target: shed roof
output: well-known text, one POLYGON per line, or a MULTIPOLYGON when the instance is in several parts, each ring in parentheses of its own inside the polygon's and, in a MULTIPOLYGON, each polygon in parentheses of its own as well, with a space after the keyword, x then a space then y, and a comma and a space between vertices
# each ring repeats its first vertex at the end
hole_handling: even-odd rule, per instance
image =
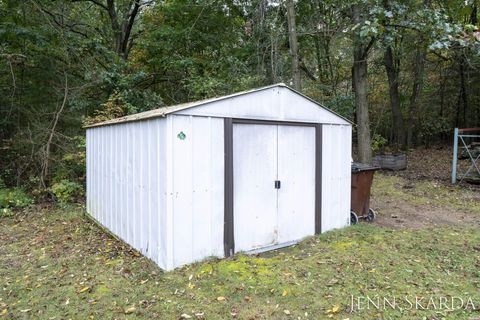
POLYGON ((352 122, 344 117, 327 108, 300 92, 282 83, 278 83, 276 84, 254 89, 244 91, 224 96, 190 102, 176 105, 163 107, 143 112, 125 116, 101 122, 88 125, 84 128, 89 128, 131 122, 144 120, 161 117, 164 117, 169 114, 175 113, 180 111, 207 104, 252 93, 277 87, 282 87, 287 88, 297 94, 307 99, 315 104, 319 107, 324 109, 336 116, 352 124, 352 122))

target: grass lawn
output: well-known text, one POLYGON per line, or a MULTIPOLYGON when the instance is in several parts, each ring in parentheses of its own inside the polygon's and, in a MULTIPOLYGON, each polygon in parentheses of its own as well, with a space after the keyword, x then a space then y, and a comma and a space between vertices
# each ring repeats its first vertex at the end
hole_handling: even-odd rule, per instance
MULTIPOLYGON (((55 208, 35 208, 24 211, 13 218, 0 218, 0 318, 83 319, 157 318, 168 319, 190 318, 217 319, 235 318, 242 319, 480 319, 480 233, 478 227, 466 224, 459 224, 410 229, 406 228, 394 229, 374 225, 362 224, 312 237, 296 246, 257 256, 237 256, 232 259, 206 261, 165 274, 148 260, 138 255, 120 242, 104 233, 82 216, 83 207, 55 208), (478 310, 473 310, 471 305, 455 310, 435 310, 429 299, 439 308, 440 298, 446 296, 450 307, 452 295, 463 298, 465 305, 469 296, 478 310), (371 304, 368 310, 364 300, 359 311, 357 297, 367 297, 377 304, 377 298, 397 299, 395 309, 387 305, 384 309, 382 299, 378 309, 371 304), (415 297, 423 298, 419 304, 429 310, 415 310, 415 297), (353 294, 356 309, 351 312, 353 294), (406 303, 405 296, 413 305, 406 303)), ((444 210, 465 209, 445 200, 444 194, 437 199, 424 190, 422 181, 418 186, 400 191, 390 186, 406 181, 399 178, 378 175, 374 191, 380 200, 415 202, 422 196, 444 210)), ((453 197, 461 197, 460 189, 442 191, 453 197)), ((459 300, 454 301, 455 306, 459 306, 459 300)))

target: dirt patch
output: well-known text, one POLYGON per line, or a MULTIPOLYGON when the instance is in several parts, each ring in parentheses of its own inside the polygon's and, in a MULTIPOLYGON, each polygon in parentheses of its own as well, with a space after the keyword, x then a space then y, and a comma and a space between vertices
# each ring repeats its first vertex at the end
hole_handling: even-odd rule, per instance
POLYGON ((409 151, 407 155, 407 169, 393 173, 391 173, 409 179, 420 179, 435 180, 449 182, 451 178, 452 160, 452 146, 447 146, 441 145, 430 148, 419 148, 409 151))
POLYGON ((377 211, 377 218, 374 224, 380 226, 396 228, 410 228, 414 229, 447 225, 469 225, 480 226, 480 193, 474 189, 462 186, 443 183, 437 180, 407 178, 399 174, 392 174, 376 173, 372 190, 371 207, 377 211))
MULTIPOLYGON (((425 148, 419 148, 411 150, 407 153, 407 167, 405 170, 393 172, 391 171, 381 171, 387 175, 392 175, 415 180, 434 180, 442 183, 446 185, 451 185, 452 161, 453 149, 451 145, 440 145, 435 147, 425 148)), ((471 164, 470 159, 458 160, 458 172, 465 172, 471 164)), ((461 186, 468 189, 480 191, 480 185, 468 183, 462 183, 461 186)))
POLYGON ((446 225, 471 225, 480 226, 480 221, 479 217, 473 214, 451 209, 429 205, 415 205, 401 201, 375 201, 373 198, 372 205, 377 211, 377 217, 374 222, 375 225, 384 227, 395 228, 404 228, 415 229, 431 227, 436 227, 446 225))

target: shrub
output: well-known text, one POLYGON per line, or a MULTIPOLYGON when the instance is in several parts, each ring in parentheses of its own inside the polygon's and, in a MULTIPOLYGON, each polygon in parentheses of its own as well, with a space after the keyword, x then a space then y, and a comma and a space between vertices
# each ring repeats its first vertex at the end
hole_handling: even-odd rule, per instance
POLYGON ((8 216, 13 214, 13 209, 17 209, 24 208, 32 204, 33 202, 32 198, 25 193, 25 192, 20 189, 16 188, 12 189, 7 189, 3 188, 5 189, 0 189, 0 216, 8 216))
POLYGON ((51 189, 53 193, 57 199, 60 203, 67 203, 74 202, 84 195, 84 189, 82 185, 76 182, 71 181, 66 179, 64 179, 52 185, 51 189))
POLYGON ((386 144, 387 144, 388 140, 378 134, 374 134, 372 138, 372 145, 371 147, 373 152, 375 152, 382 151, 382 150, 386 144))
POLYGON ((77 182, 81 183, 85 180, 85 176, 86 144, 86 140, 84 136, 75 136, 70 139, 70 143, 65 149, 61 159, 57 159, 53 168, 52 175, 52 179, 53 183, 58 182, 62 180, 68 180, 77 182))

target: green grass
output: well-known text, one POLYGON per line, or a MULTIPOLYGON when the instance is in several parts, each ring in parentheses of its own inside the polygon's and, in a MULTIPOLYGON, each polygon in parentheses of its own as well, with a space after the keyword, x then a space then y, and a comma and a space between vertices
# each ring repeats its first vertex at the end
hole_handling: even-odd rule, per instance
POLYGON ((425 205, 431 205, 469 212, 469 213, 480 214, 480 189, 470 189, 456 185, 447 185, 440 182, 424 180, 418 181, 409 180, 396 176, 384 175, 377 173, 374 178, 375 180, 372 191, 376 198, 381 200, 390 198, 404 201, 412 204, 425 205))
MULTIPOLYGON (((480 317, 480 311, 469 308, 451 311, 439 310, 403 310, 387 308, 351 311, 351 296, 397 298, 401 307, 408 307, 403 303, 405 295, 412 301, 416 297, 435 298, 456 296, 473 299, 476 307, 480 309, 480 232, 475 227, 457 226, 412 230, 394 230, 363 224, 309 238, 296 246, 257 256, 239 255, 232 259, 212 260, 192 265, 167 273, 162 272, 151 262, 109 236, 83 216, 81 207, 32 209, 19 216, 0 218, 0 318, 83 319, 124 319, 146 318, 179 319, 181 315, 207 319, 289 319, 472 319, 480 317)), ((417 183, 415 189, 403 189, 395 186, 405 182, 397 178, 378 175, 374 192, 378 197, 397 197, 406 201, 423 201, 428 198, 431 187, 425 182, 417 183)), ((458 206, 452 199, 445 200, 450 191, 439 186, 440 198, 434 205, 458 206)))

